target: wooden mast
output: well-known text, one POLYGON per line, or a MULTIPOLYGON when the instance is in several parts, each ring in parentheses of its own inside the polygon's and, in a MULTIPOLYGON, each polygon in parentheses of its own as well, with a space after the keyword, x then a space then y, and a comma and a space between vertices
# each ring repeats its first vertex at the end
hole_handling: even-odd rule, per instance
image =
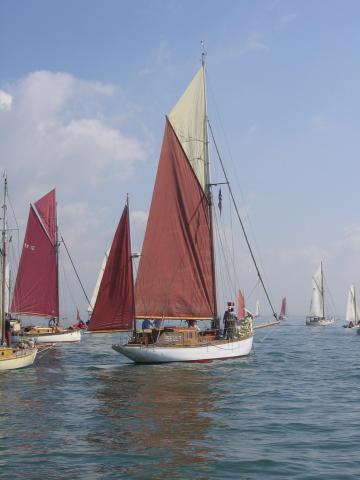
POLYGON ((6 269, 6 207, 7 185, 7 178, 5 173, 4 182, 4 187, 3 212, 2 235, 1 258, 1 277, 2 281, 1 288, 1 309, 0 313, 1 331, 1 344, 3 345, 5 342, 5 297, 6 269))
POLYGON ((209 207, 210 233, 211 257, 211 264, 213 281, 214 285, 213 292, 213 300, 214 310, 213 314, 215 320, 217 317, 217 303, 216 286, 215 263, 214 241, 213 228, 213 207, 211 187, 210 178, 210 172, 209 157, 208 144, 209 144, 207 127, 208 123, 207 112, 206 84, 205 67, 205 60, 206 52, 204 46, 204 41, 201 41, 202 51, 202 63, 204 83, 203 82, 204 94, 204 103, 205 107, 204 112, 204 127, 204 154, 205 176, 205 194, 207 198, 209 207))

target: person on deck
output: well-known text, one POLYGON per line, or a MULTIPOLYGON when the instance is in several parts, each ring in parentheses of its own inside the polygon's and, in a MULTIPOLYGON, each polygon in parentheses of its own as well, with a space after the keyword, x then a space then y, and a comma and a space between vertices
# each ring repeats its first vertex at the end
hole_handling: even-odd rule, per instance
POLYGON ((227 309, 224 314, 223 320, 224 326, 224 337, 228 339, 232 339, 234 337, 235 325, 236 318, 234 312, 234 302, 228 302, 227 305, 227 309))
POLYGON ((142 323, 142 328, 143 330, 150 329, 153 327, 153 323, 152 322, 150 319, 144 319, 142 323))
POLYGON ((6 319, 5 322, 5 334, 7 345, 10 349, 11 347, 11 324, 9 319, 6 319))

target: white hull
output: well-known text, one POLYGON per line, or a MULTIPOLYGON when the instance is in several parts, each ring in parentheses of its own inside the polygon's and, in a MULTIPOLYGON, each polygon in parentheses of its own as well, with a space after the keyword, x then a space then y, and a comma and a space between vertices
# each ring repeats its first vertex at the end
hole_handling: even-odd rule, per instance
POLYGON ((325 326, 330 325, 335 323, 335 322, 334 318, 330 318, 328 319, 324 318, 320 318, 316 319, 312 318, 311 319, 307 318, 306 321, 306 325, 311 326, 325 326))
POLYGON ((222 359, 226 359, 240 357, 248 355, 252 349, 253 337, 236 341, 214 343, 203 346, 174 347, 150 345, 148 346, 135 344, 113 345, 113 349, 118 352, 137 363, 157 363, 180 362, 201 362, 222 359))
POLYGON ((26 349, 18 351, 15 355, 8 358, 0 358, 0 371, 19 369, 27 367, 32 365, 35 359, 37 352, 36 347, 31 349, 26 349))
POLYGON ((31 334, 29 335, 25 334, 19 335, 18 339, 23 340, 33 340, 36 344, 49 343, 66 343, 81 342, 81 330, 73 330, 69 331, 58 332, 43 334, 31 334))

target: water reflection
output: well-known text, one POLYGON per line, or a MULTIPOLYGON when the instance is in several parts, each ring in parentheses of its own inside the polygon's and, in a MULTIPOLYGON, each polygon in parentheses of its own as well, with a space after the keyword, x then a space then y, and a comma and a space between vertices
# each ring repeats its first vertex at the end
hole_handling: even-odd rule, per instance
POLYGON ((97 395, 99 403, 99 415, 102 419, 102 423, 97 430, 89 433, 88 440, 89 444, 99 444, 99 448, 104 452, 104 443, 111 461, 107 462, 107 467, 111 470, 128 465, 126 473, 136 477, 146 472, 146 478, 176 478, 180 471, 185 471, 187 466, 204 465, 204 474, 197 478, 206 478, 206 465, 210 453, 206 447, 206 440, 212 425, 212 420, 209 414, 215 407, 217 398, 216 389, 217 378, 208 366, 200 365, 171 365, 137 366, 129 365, 108 371, 98 371, 95 376, 100 385, 97 395))

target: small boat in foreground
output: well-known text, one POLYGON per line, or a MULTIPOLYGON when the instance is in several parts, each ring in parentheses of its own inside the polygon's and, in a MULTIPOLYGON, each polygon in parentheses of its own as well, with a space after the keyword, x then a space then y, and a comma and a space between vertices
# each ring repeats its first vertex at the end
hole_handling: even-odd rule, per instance
POLYGON ((6 273, 7 245, 8 235, 6 217, 7 183, 7 179, 5 175, 4 182, 4 196, 2 226, 2 237, 0 254, 1 256, 0 288, 0 371, 12 370, 27 367, 32 365, 36 357, 38 350, 32 342, 22 342, 14 347, 11 346, 11 325, 6 313, 6 273))
POLYGON ((329 325, 334 324, 335 319, 332 317, 326 317, 325 314, 324 289, 324 277, 323 272, 322 261, 320 265, 315 273, 312 278, 312 295, 310 307, 310 315, 306 317, 306 325, 311 326, 325 326, 329 325))

